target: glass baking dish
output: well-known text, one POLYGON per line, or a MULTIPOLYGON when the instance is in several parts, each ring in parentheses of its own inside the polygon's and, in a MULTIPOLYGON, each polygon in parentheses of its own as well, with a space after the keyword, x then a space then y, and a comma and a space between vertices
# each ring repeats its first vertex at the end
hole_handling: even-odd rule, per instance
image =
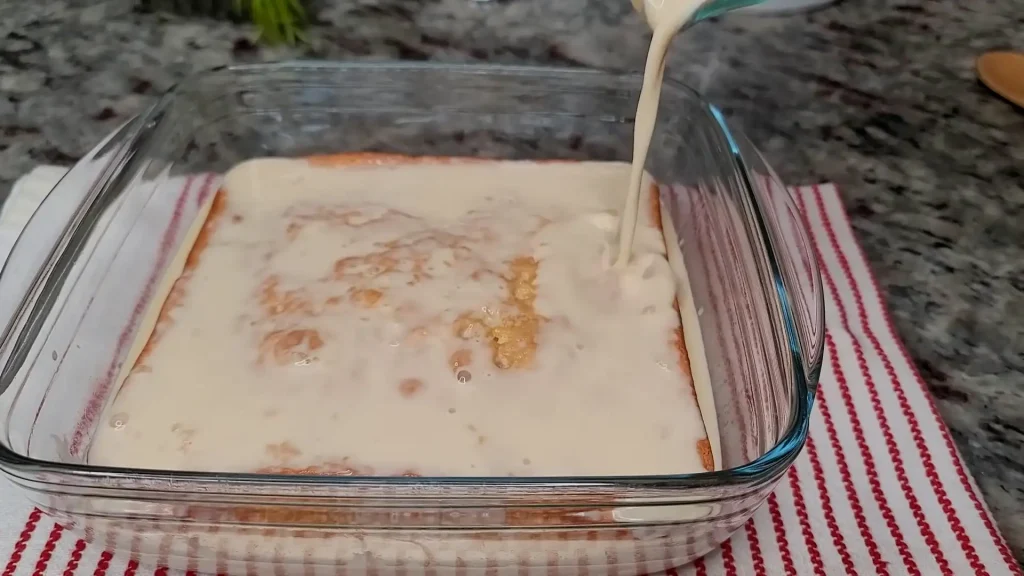
POLYGON ((652 477, 455 478, 304 477, 105 468, 89 465, 85 456, 117 372, 168 259, 224 171, 247 158, 359 151, 511 159, 629 160, 640 78, 585 71, 445 65, 290 63, 221 68, 193 77, 171 90, 152 109, 121 127, 77 165, 48 196, 23 232, 0 278, 0 313, 4 328, 0 345, 0 468, 35 506, 88 537, 128 548, 144 564, 198 567, 200 571, 230 572, 260 565, 440 571, 605 568, 626 576, 682 565, 716 547, 751 516, 790 466, 804 443, 821 363, 824 314, 820 277, 795 205, 762 158, 744 137, 728 128, 720 112, 685 87, 667 81, 647 169, 661 185, 662 208, 670 211, 690 274, 705 344, 721 434, 723 471, 652 477))

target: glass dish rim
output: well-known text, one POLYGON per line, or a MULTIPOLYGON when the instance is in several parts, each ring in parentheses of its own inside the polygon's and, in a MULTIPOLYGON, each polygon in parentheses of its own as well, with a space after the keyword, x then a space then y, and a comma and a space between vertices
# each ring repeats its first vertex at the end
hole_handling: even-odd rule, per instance
MULTIPOLYGON (((108 467, 40 460, 16 453, 0 439, 0 470, 15 479, 47 474, 60 475, 65 485, 80 485, 76 480, 98 487, 115 488, 118 480, 143 480, 161 485, 160 491, 189 491, 199 484, 211 496, 220 492, 216 486, 235 485, 312 488, 430 486, 440 488, 491 488, 505 486, 534 489, 551 494, 568 487, 627 489, 634 488, 680 489, 737 486, 770 482, 784 473, 802 448, 809 430, 810 414, 822 360, 822 350, 802 351, 796 328, 798 323, 789 304, 789 291, 774 248, 777 243, 765 222, 760 208, 751 212, 765 246, 784 329, 782 333, 792 357, 793 414, 783 436, 767 453, 741 466, 717 471, 667 475, 566 476, 532 477, 410 477, 370 476, 307 476, 220 472, 182 471, 108 467)), ((587 85, 638 87, 643 75, 559 67, 512 65, 382 62, 352 62, 291 61, 220 66, 196 73, 173 86, 148 109, 112 132, 97 148, 134 150, 144 131, 154 125, 154 118, 188 87, 209 77, 225 73, 308 71, 321 72, 369 71, 384 73, 457 73, 481 77, 508 78, 525 76, 565 80, 585 91, 587 85)), ((674 91, 704 108, 729 145, 730 153, 746 195, 754 207, 759 205, 748 167, 721 112, 688 86, 666 77, 663 91, 674 91)), ((1 349, 23 335, 12 328, 30 302, 22 301, 9 326, 3 327, 1 349)), ((3 370, 0 393, 6 392, 11 370, 9 363, 3 370)), ((819 291, 817 304, 819 325, 823 317, 823 298, 819 291)), ((60 251, 49 254, 44 266, 51 266, 60 251)), ((78 216, 91 202, 87 200, 75 210, 78 216)), ((820 273, 816 262, 810 262, 814 275, 820 273)), ((107 171, 115 161, 112 157, 103 168, 107 171)), ((113 178, 105 178, 102 187, 108 186, 113 178)), ((823 349, 823 338, 815 344, 823 349)))

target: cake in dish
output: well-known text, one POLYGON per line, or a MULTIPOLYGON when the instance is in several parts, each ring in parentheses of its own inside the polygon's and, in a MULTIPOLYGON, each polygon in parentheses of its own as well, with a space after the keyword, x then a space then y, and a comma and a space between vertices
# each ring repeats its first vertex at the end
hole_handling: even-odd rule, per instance
POLYGON ((325 475, 518 476, 583 476, 684 474, 720 468, 718 432, 696 312, 671 224, 660 210, 656 185, 648 179, 649 199, 639 219, 632 258, 623 270, 612 266, 629 164, 590 162, 523 162, 349 154, 298 159, 257 159, 238 165, 226 175, 221 189, 209 199, 168 271, 133 345, 89 453, 90 464, 151 469, 325 475))

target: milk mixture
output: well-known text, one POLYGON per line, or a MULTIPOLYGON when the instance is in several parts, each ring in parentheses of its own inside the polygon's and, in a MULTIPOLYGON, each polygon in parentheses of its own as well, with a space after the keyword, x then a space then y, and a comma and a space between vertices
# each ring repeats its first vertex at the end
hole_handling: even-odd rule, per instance
POLYGON ((700 5, 688 0, 632 0, 654 29, 636 120, 632 166, 615 163, 556 163, 411 161, 366 162, 265 159, 244 163, 228 173, 223 189, 209 201, 163 283, 162 306, 154 306, 125 365, 118 392, 89 452, 91 464, 145 468, 298 474, 491 476, 673 474, 720 468, 718 432, 695 311, 683 269, 669 220, 657 209, 656 193, 643 169, 653 131, 669 41, 700 5))
POLYGON ((456 162, 406 160, 392 165, 266 159, 247 162, 230 171, 165 281, 163 314, 154 309, 130 359, 124 381, 90 452, 91 464, 167 469, 331 474, 430 475, 567 475, 668 474, 711 469, 715 464, 691 377, 695 336, 680 329, 680 309, 692 316, 693 304, 685 292, 677 303, 677 278, 668 261, 660 217, 648 201, 637 228, 630 263, 614 269, 618 219, 630 166, 618 163, 456 162))
POLYGON ((692 19, 705 0, 632 0, 634 8, 644 15, 653 31, 653 35, 646 62, 642 87, 635 119, 632 165, 627 198, 620 223, 619 246, 616 262, 616 266, 625 266, 631 255, 633 240, 638 218, 641 195, 641 182, 651 140, 653 136, 664 75, 665 60, 670 43, 678 31, 692 19))

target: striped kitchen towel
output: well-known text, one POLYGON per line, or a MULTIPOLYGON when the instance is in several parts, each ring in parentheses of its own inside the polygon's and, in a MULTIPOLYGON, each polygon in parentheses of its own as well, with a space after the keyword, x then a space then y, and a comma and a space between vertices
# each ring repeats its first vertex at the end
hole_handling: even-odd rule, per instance
MULTIPOLYGON (((824 276, 827 321, 826 356, 807 445, 797 462, 756 516, 715 552, 675 573, 688 575, 865 574, 1022 574, 979 494, 906 351, 895 333, 877 285, 854 236, 834 185, 793 188, 793 192, 805 216, 824 276)), ((87 543, 24 503, 6 482, 0 479, 0 564, 3 576, 57 574, 135 574, 144 570, 123 550, 106 550, 102 542, 87 543)), ((0 260, 39 201, 62 174, 62 170, 43 167, 18 182, 0 219, 0 260)), ((172 563, 155 571, 161 574, 186 572, 187 566, 172 563)))

